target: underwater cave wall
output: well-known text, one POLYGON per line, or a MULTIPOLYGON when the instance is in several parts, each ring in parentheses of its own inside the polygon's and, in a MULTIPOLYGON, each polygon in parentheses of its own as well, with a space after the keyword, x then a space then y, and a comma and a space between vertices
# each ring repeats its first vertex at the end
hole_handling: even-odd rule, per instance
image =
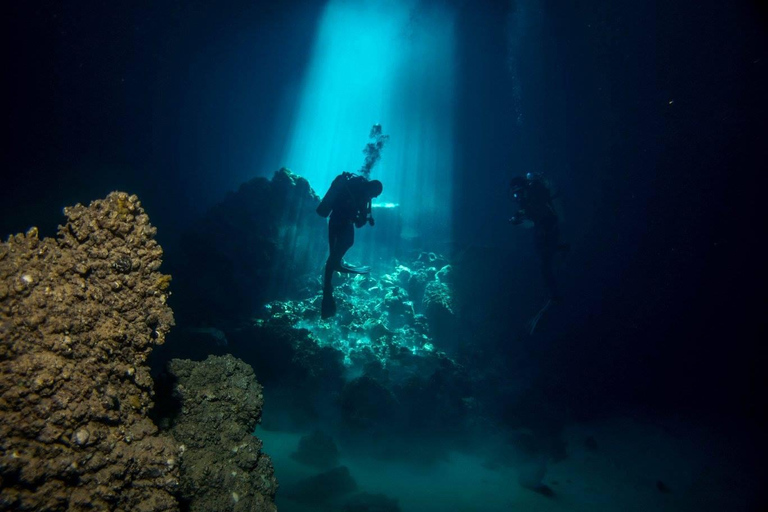
POLYGON ((178 447, 171 438, 156 435, 157 429, 147 416, 151 403, 153 383, 145 362, 153 346, 161 344, 175 320, 165 300, 170 277, 159 272, 163 250, 154 240, 155 231, 136 196, 115 192, 87 207, 79 205, 63 210, 69 221, 58 229, 58 238, 39 239, 36 228, 9 238, 0 248, 0 510, 68 510, 161 511, 178 509, 174 493, 178 485, 178 447))
POLYGON ((262 442, 252 434, 260 420, 264 401, 262 391, 251 366, 230 355, 221 357, 211 356, 200 362, 177 359, 168 362, 164 391, 158 394, 158 411, 161 425, 181 444, 180 479, 180 493, 185 510, 192 512, 221 512, 237 510, 276 512, 274 501, 277 485, 270 457, 262 452, 262 442))
POLYGON ((184 324, 220 326, 246 318, 268 301, 300 294, 313 278, 319 280, 328 249, 326 221, 314 212, 320 201, 307 180, 282 167, 270 180, 260 177, 248 181, 212 208, 183 235, 179 256, 173 271, 178 276, 174 306, 184 324))
POLYGON ((146 361, 154 347, 163 343, 175 319, 166 301, 171 276, 159 273, 163 251, 154 238, 156 233, 136 196, 115 192, 87 207, 78 205, 64 210, 69 222, 59 228, 59 237, 40 240, 35 227, 0 244, 0 510, 107 510, 111 511, 240 510, 275 511, 274 497, 277 486, 269 457, 261 452, 261 442, 251 434, 259 420, 263 403, 262 391, 250 366, 229 356, 198 362, 173 360, 168 367, 175 384, 175 401, 161 394, 153 409, 154 384, 146 361), (171 429, 160 433, 149 413, 171 429))

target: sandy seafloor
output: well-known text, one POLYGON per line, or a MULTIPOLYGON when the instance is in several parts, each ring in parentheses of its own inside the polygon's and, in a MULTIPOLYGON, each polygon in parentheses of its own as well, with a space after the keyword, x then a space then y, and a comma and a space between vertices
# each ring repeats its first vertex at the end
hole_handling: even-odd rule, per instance
MULTIPOLYGON (((755 454, 742 440, 750 438, 742 432, 716 432, 671 420, 658 424, 644 423, 629 417, 617 417, 587 424, 574 424, 564 431, 568 457, 559 462, 549 462, 543 482, 555 492, 553 497, 544 496, 519 486, 520 474, 536 470, 527 463, 518 463, 506 468, 488 469, 485 455, 452 453, 448 460, 420 467, 404 462, 373 460, 342 452, 340 464, 347 466, 361 491, 385 494, 398 500, 402 512, 498 512, 516 510, 535 512, 564 511, 697 511, 757 511, 756 499, 761 489, 748 465, 755 454), (597 441, 597 449, 588 449, 583 441, 588 435, 597 441), (668 488, 666 493, 658 489, 659 480, 668 488)), ((292 501, 280 490, 288 489, 299 480, 317 474, 316 470, 294 461, 289 455, 296 450, 301 434, 270 431, 259 428, 256 433, 264 442, 264 450, 272 457, 280 487, 276 498, 280 512, 307 512, 318 507, 292 501)))

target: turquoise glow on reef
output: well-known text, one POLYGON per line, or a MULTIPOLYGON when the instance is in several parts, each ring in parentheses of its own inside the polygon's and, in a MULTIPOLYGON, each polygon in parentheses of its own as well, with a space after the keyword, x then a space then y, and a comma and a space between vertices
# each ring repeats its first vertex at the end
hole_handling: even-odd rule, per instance
MULTIPOLYGON (((416 233, 444 239, 450 235, 453 173, 453 122, 455 61, 454 14, 445 6, 428 6, 417 0, 330 0, 320 19, 315 43, 295 110, 283 164, 306 178, 321 197, 335 176, 343 171, 358 172, 364 161, 363 151, 372 125, 379 122, 390 139, 370 177, 384 183, 380 204, 399 204, 398 230, 411 235, 416 233)), ((352 252, 367 244, 367 228, 359 231, 358 242, 352 252)), ((387 246, 397 245, 399 238, 395 232, 388 241, 387 246)))

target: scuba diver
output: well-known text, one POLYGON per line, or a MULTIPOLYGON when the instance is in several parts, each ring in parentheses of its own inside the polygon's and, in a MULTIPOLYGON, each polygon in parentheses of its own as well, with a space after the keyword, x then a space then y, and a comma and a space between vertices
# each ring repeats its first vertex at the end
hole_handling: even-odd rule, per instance
POLYGON ((514 177, 510 183, 510 191, 513 197, 519 204, 520 208, 509 221, 514 225, 520 225, 526 221, 533 222, 536 250, 540 258, 542 275, 549 294, 549 297, 545 305, 531 322, 531 335, 539 320, 551 305, 560 301, 561 297, 554 277, 553 266, 554 256, 558 253, 567 253, 570 246, 560 242, 559 220, 552 201, 554 197, 542 176, 536 173, 527 173, 525 177, 514 177))
POLYGON ((368 267, 354 267, 343 262, 343 257, 354 243, 354 227, 361 228, 367 224, 374 225, 374 220, 371 214, 371 201, 383 192, 383 184, 377 180, 370 181, 364 177, 345 172, 336 177, 317 208, 317 213, 323 217, 330 217, 328 225, 330 253, 325 266, 323 286, 323 297, 321 311, 322 319, 328 319, 336 314, 336 306, 333 296, 332 278, 334 272, 364 274, 369 272, 368 267))

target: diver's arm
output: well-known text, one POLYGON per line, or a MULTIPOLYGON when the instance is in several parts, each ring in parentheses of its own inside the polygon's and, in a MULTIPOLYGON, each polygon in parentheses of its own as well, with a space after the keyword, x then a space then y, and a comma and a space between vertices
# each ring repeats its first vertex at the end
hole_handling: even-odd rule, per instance
POLYGON ((367 222, 367 218, 366 207, 364 206, 363 208, 359 208, 356 210, 356 214, 354 219, 354 223, 357 228, 363 227, 367 222))
POLYGON ((358 209, 354 222, 356 227, 360 228, 364 226, 369 223, 372 227, 375 223, 375 222, 371 214, 372 208, 372 200, 368 199, 365 203, 363 207, 358 209))
POLYGON ((372 215, 372 200, 367 201, 367 211, 366 218, 367 216, 367 221, 372 227, 375 225, 375 221, 372 215))

